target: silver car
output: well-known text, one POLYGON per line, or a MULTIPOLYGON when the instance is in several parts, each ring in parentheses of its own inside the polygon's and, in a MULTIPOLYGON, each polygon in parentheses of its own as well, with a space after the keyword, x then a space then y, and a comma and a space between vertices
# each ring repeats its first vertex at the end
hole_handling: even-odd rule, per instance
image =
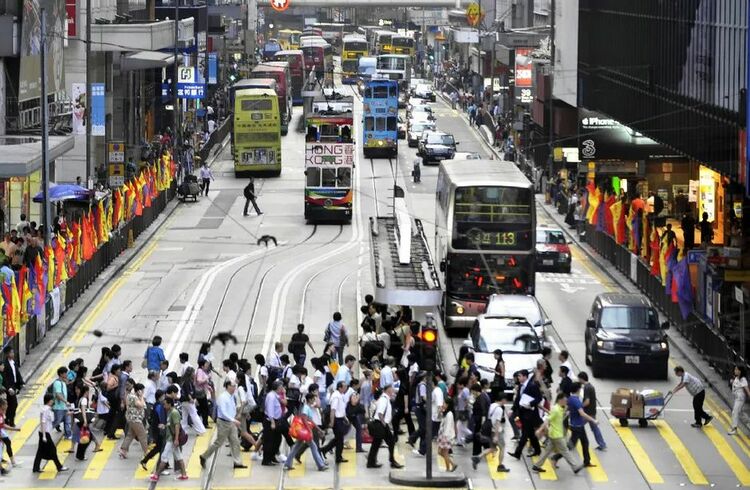
POLYGON ((484 315, 499 316, 519 316, 525 318, 534 329, 541 340, 546 342, 547 336, 547 327, 552 327, 552 322, 535 296, 530 295, 494 294, 490 296, 486 310, 484 315))

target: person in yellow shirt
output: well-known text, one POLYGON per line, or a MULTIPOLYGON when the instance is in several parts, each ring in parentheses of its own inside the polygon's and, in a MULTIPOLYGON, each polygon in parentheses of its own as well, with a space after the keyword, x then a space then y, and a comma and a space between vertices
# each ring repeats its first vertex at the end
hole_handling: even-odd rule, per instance
POLYGON ((540 457, 532 467, 532 470, 536 472, 546 472, 542 467, 549 456, 553 453, 560 455, 566 460, 576 475, 584 466, 574 458, 567 446, 563 424, 563 420, 567 405, 567 396, 563 393, 558 393, 555 404, 551 409, 543 424, 537 431, 537 437, 541 437, 546 430, 548 438, 548 443, 545 447, 540 457))

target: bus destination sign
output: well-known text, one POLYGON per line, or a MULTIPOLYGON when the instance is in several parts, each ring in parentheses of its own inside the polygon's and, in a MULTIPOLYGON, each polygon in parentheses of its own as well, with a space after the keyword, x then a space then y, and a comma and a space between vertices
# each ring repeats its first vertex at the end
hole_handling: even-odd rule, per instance
POLYGON ((354 163, 354 143, 306 143, 305 160, 306 166, 326 165, 337 166, 352 166, 354 163))

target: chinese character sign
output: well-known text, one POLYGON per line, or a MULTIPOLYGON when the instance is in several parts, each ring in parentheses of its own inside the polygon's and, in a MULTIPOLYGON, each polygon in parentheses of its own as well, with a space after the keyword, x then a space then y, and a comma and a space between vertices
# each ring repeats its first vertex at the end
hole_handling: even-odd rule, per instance
POLYGON ((91 83, 91 125, 92 123, 91 132, 92 136, 105 136, 106 131, 105 122, 105 83, 91 83))

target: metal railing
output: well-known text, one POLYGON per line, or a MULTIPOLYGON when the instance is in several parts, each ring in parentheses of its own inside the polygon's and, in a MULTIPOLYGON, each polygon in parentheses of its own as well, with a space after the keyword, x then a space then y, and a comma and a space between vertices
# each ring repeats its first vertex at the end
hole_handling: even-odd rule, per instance
POLYGON ((218 145, 220 145, 229 132, 231 127, 232 114, 230 114, 209 136, 208 141, 198 150, 197 154, 201 159, 201 161, 206 161, 209 157, 214 148, 218 145))

